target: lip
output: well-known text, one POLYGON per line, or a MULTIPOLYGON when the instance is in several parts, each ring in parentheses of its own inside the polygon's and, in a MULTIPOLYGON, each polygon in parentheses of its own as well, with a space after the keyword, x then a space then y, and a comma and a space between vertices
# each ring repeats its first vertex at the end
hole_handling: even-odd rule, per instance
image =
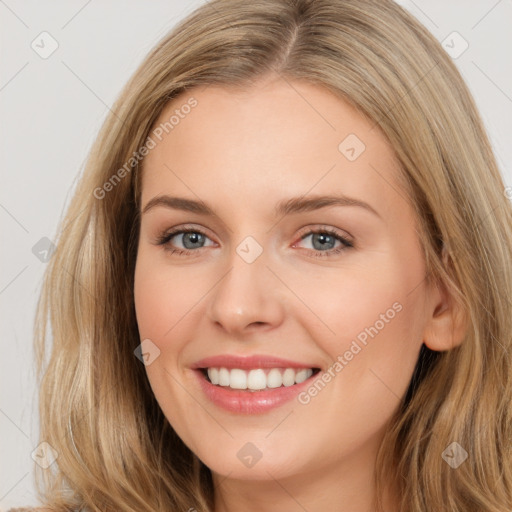
POLYGON ((319 368, 319 365, 311 365, 311 362, 299 362, 276 357, 275 356, 259 355, 243 356, 242 355, 219 355, 205 358, 193 364, 190 368, 195 369, 217 367, 248 369, 267 368, 293 368, 297 369, 306 368, 319 368))
POLYGON ((197 362, 191 367, 205 396, 215 405, 232 413, 250 415, 264 413, 279 407, 292 400, 302 391, 309 386, 319 373, 313 373, 313 375, 301 383, 262 391, 234 390, 228 387, 215 385, 208 381, 203 372, 204 368, 218 367, 247 369, 264 368, 319 368, 319 366, 313 366, 309 363, 304 363, 263 355, 245 356, 220 355, 203 359, 197 362))

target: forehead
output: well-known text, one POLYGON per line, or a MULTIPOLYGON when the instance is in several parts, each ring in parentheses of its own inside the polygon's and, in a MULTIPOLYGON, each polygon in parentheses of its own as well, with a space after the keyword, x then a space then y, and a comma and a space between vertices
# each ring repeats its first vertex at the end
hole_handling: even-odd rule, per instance
POLYGON ((174 192, 189 196, 196 194, 201 198, 223 201, 243 197, 254 206, 286 196, 340 192, 346 194, 365 195, 365 200, 381 202, 386 192, 396 201, 398 164, 391 146, 374 124, 348 103, 321 86, 303 82, 283 80, 279 78, 245 89, 209 85, 205 88, 196 88, 181 94, 166 105, 150 134, 156 145, 144 159, 142 179, 142 205, 157 194, 174 192))

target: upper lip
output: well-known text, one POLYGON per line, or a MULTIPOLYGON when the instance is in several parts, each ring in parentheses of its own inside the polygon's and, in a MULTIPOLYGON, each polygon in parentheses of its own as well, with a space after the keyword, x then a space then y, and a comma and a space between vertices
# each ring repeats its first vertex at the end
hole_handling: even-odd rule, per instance
POLYGON ((244 356, 224 354, 205 358, 194 363, 191 368, 196 369, 200 369, 216 367, 247 369, 264 368, 320 368, 308 362, 308 363, 299 362, 268 355, 258 355, 244 356))

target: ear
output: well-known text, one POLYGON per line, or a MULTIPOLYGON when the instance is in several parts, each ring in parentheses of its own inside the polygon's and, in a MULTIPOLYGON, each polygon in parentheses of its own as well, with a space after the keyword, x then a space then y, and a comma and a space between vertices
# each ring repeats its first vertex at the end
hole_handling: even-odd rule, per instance
MULTIPOLYGON (((433 351, 444 351, 449 350, 458 346, 463 342, 467 332, 467 319, 462 305, 455 300, 454 296, 444 283, 431 284, 430 291, 430 299, 428 302, 428 309, 429 317, 426 324, 423 339, 424 344, 433 351)), ((448 262, 447 253, 443 249, 443 261, 445 268, 448 262)))

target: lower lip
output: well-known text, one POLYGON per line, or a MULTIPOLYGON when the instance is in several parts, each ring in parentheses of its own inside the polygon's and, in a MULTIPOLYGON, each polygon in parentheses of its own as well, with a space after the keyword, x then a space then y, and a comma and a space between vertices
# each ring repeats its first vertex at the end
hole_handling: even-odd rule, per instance
POLYGON ((280 406, 296 397, 300 392, 306 388, 317 375, 316 373, 301 383, 286 387, 282 386, 278 388, 270 389, 263 391, 234 390, 228 387, 217 386, 208 381, 200 370, 193 370, 199 380, 200 385, 207 398, 216 405, 231 412, 242 414, 257 414, 264 413, 280 406))

